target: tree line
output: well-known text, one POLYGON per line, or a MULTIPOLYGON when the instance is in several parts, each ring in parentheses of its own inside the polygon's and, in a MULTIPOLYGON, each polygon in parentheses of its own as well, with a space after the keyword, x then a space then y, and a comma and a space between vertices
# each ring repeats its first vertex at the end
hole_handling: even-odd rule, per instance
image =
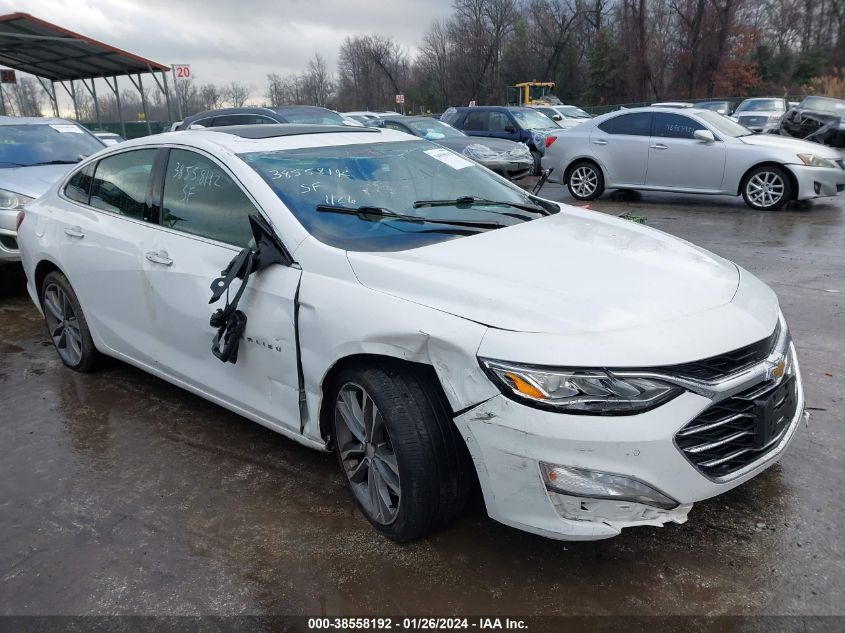
MULTIPOLYGON (((454 0, 450 17, 432 22, 413 52, 385 33, 346 37, 340 46, 334 74, 318 53, 303 72, 286 75, 269 74, 263 90, 234 81, 224 86, 180 80, 172 96, 184 115, 225 106, 310 104, 345 110, 394 108, 396 94, 404 94, 408 110, 439 111, 453 105, 505 103, 507 86, 523 81, 553 81, 562 100, 586 106, 725 96, 792 95, 811 91, 845 98, 845 4, 845 0, 454 0)), ((42 111, 46 100, 35 81, 23 77, 16 86, 4 86, 8 113, 31 114, 42 111)), ((167 120, 166 100, 159 90, 145 86, 148 116, 152 120, 167 120)), ((125 119, 133 119, 142 106, 139 93, 132 88, 120 92, 125 119)), ((118 120, 115 96, 107 94, 99 100, 102 120, 118 120)), ((93 100, 83 90, 77 90, 81 119, 94 120, 93 100)))

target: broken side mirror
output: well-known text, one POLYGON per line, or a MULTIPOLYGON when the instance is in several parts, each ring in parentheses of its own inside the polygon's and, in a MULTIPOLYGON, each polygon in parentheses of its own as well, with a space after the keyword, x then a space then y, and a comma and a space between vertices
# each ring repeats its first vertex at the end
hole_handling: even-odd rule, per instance
POLYGON ((247 323, 247 316, 237 306, 244 292, 251 274, 262 270, 275 263, 286 265, 292 264, 292 258, 267 221, 255 214, 249 217, 255 245, 248 246, 241 250, 211 284, 212 296, 208 304, 216 303, 225 292, 227 296, 225 307, 216 309, 210 319, 210 325, 218 330, 212 342, 212 354, 223 362, 237 363, 239 344, 247 323), (240 284, 232 299, 228 295, 229 287, 236 279, 240 279, 240 284))

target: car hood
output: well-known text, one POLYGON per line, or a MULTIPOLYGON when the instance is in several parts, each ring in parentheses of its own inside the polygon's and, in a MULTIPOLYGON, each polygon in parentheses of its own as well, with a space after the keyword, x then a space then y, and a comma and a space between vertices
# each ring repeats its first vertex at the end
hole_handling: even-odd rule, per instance
POLYGON ((49 188, 71 170, 75 165, 66 165, 49 165, 26 167, 4 168, 0 170, 0 188, 4 189, 33 198, 37 198, 46 193, 49 188))
POLYGON ((518 143, 504 139, 493 138, 474 136, 467 136, 463 137, 438 139, 433 139, 434 142, 459 152, 470 145, 483 145, 496 151, 507 152, 516 149, 519 145, 518 143))
POLYGON ((778 110, 773 111, 754 111, 734 112, 732 116, 737 118, 742 117, 780 117, 784 115, 784 111, 778 110))
POLYGON ((739 274, 735 264, 670 235, 628 221, 564 205, 561 213, 518 225, 406 251, 379 253, 349 252, 348 257, 355 274, 364 286, 489 326, 514 331, 563 334, 615 330, 664 321, 702 312, 730 302, 738 288, 739 274))
MULTIPOLYGON (((841 158, 838 152, 821 144, 785 136, 769 134, 756 134, 752 135, 739 137, 739 140, 748 145, 751 145, 786 150, 793 150, 797 153, 810 153, 824 158, 833 159, 841 158)), ((798 162, 797 159, 791 162, 798 162)))

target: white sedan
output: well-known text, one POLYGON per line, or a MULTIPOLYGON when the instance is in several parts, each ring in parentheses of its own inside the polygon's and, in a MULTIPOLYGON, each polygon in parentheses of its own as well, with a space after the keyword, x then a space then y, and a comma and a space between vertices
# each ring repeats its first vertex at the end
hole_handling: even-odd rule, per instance
POLYGON ((692 108, 676 109, 650 107, 617 111, 596 118, 547 139, 541 166, 552 170, 549 180, 567 185, 572 196, 579 200, 592 200, 608 189, 625 189, 742 196, 750 207, 760 210, 776 210, 789 201, 839 195, 845 188, 845 164, 837 151, 819 144, 773 135, 757 135, 730 119, 712 111, 692 108))
POLYGON ((61 361, 75 371, 91 371, 102 354, 121 359, 315 449, 334 452, 354 501, 374 527, 389 538, 405 542, 442 527, 458 517, 477 478, 490 516, 508 525, 556 539, 599 539, 616 535, 624 527, 684 522, 693 502, 726 492, 759 473, 780 458, 795 433, 805 404, 795 351, 773 290, 732 263, 661 232, 620 219, 535 198, 459 154, 398 132, 374 128, 260 125, 171 133, 128 141, 89 158, 20 216, 19 234, 29 293, 43 315, 61 361))

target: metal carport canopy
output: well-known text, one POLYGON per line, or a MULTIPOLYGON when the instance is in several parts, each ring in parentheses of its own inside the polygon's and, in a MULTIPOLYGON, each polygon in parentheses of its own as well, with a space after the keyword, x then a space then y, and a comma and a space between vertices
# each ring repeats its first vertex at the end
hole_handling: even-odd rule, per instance
MULTIPOLYGON (((169 100, 165 72, 170 71, 169 67, 109 45, 22 12, 0 15, 0 64, 37 76, 42 82, 57 109, 55 88, 52 95, 42 79, 58 82, 71 81, 71 90, 61 84, 68 92, 76 105, 73 80, 81 80, 89 92, 95 93, 93 79, 98 78, 115 78, 126 74, 143 95, 140 80, 141 73, 150 73, 169 100), (161 72, 165 85, 159 83, 156 72, 161 72), (91 80, 91 87, 86 83, 86 79, 91 80), (131 77, 137 75, 138 83, 131 77)), ((114 86, 108 85, 117 93, 116 78, 114 86)))

